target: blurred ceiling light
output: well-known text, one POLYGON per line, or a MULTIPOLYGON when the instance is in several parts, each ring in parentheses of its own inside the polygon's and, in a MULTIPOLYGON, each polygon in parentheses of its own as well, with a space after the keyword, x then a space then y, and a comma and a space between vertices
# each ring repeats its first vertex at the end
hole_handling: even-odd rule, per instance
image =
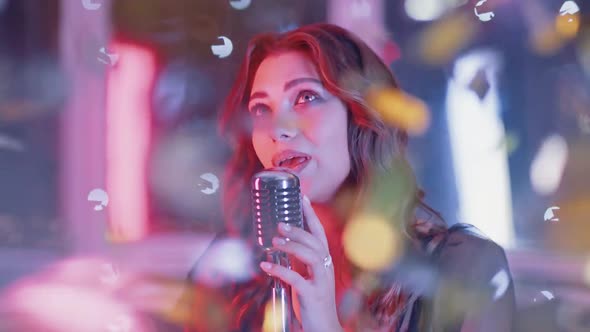
POLYGON ((457 59, 453 68, 453 75, 447 87, 446 107, 448 129, 452 150, 452 159, 456 176, 456 182, 459 199, 459 219, 469 221, 491 238, 503 246, 512 246, 514 238, 507 145, 498 143, 505 139, 506 133, 501 117, 501 100, 498 74, 503 66, 503 60, 500 53, 492 49, 479 49, 470 51, 457 59), (484 75, 489 86, 483 99, 473 89, 472 82, 477 75, 484 75))
POLYGON ((405 10, 408 16, 417 21, 429 21, 437 19, 451 10, 456 8, 468 2, 465 0, 405 0, 405 10))
POLYGON ((530 179, 535 192, 544 195, 552 194, 559 186, 568 157, 568 147, 564 138, 556 134, 554 134, 545 139, 531 165, 530 174, 530 179))

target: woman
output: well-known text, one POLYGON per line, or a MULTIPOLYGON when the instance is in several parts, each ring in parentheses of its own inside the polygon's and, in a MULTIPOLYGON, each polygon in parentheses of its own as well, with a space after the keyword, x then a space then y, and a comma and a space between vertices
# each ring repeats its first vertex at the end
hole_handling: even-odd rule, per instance
POLYGON ((259 331, 263 323, 263 310, 269 297, 269 275, 278 277, 291 285, 298 329, 306 332, 329 331, 509 331, 514 307, 513 287, 503 250, 490 240, 478 235, 467 224, 447 228, 440 215, 423 203, 421 192, 411 185, 413 177, 404 157, 408 134, 387 124, 364 98, 372 87, 398 88, 390 70, 368 46, 348 31, 330 24, 312 24, 281 34, 263 34, 252 40, 220 117, 220 131, 233 146, 235 153, 228 166, 224 181, 224 204, 228 233, 223 235, 253 239, 250 194, 250 178, 259 170, 278 166, 291 168, 300 179, 302 192, 306 197, 303 204, 306 229, 288 229, 279 226, 280 237, 274 239, 273 244, 293 257, 294 269, 261 263, 255 278, 224 290, 231 307, 230 331, 259 331), (382 278, 369 294, 355 287, 355 268, 348 260, 343 250, 342 233, 349 216, 361 205, 371 183, 375 182, 375 172, 393 175, 404 171, 408 180, 406 195, 392 199, 402 212, 397 215, 406 220, 407 256, 420 257, 433 269, 437 281, 427 281, 433 287, 411 287, 406 281, 413 277, 382 278), (460 292, 458 285, 487 290, 479 293, 477 299, 453 296, 460 292), (456 309, 456 303, 469 303, 473 310, 456 309), (353 309, 344 307, 357 302, 353 309))

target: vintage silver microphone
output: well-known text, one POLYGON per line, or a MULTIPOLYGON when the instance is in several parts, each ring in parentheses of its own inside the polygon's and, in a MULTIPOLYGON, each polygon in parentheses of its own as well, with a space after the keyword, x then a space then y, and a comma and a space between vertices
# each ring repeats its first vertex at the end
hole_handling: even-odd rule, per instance
MULTIPOLYGON (((287 223, 295 227, 303 227, 303 216, 301 206, 300 182, 296 175, 283 168, 271 168, 257 173, 252 177, 251 186, 253 217, 257 243, 267 254, 267 261, 291 268, 287 254, 273 247, 272 238, 279 235, 277 228, 279 222, 287 223)), ((292 307, 290 286, 277 278, 273 276, 272 301, 275 331, 286 332, 293 331, 293 320, 294 312, 292 307)))

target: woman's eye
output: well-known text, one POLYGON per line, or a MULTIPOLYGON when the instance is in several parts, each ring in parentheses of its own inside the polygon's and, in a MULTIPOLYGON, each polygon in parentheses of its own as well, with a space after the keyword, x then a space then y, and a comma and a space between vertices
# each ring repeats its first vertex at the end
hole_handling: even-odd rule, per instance
POLYGON ((263 106, 265 105, 257 104, 250 109, 250 113, 254 116, 259 116, 263 114, 266 110, 267 109, 263 106))
POLYGON ((297 99, 296 104, 300 104, 305 103, 312 102, 319 98, 319 96, 318 94, 311 91, 305 90, 307 91, 302 91, 299 95, 297 99))

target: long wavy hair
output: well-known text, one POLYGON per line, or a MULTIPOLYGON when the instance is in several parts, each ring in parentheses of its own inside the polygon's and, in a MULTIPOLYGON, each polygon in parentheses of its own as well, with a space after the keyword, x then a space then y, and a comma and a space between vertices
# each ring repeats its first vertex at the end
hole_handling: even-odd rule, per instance
MULTIPOLYGON (((342 187, 353 193, 353 206, 357 206, 366 192, 372 175, 376 171, 391 171, 392 161, 403 162, 405 172, 413 179, 413 174, 405 155, 408 138, 407 133, 384 122, 382 118, 366 101, 366 93, 373 87, 399 88, 393 73, 365 43, 349 31, 332 24, 320 23, 305 26, 283 33, 266 33, 258 35, 250 41, 238 74, 220 113, 219 132, 231 146, 234 152, 227 165, 222 188, 222 203, 224 208, 226 227, 231 234, 241 236, 249 239, 253 238, 251 223, 250 181, 252 176, 263 168, 253 148, 251 136, 252 123, 247 107, 253 82, 257 69, 265 58, 282 52, 293 51, 302 52, 314 65, 325 88, 346 105, 348 116, 348 149, 350 153, 351 170, 342 187)), ((424 228, 424 223, 419 224, 411 215, 415 207, 419 205, 434 213, 422 200, 423 192, 416 188, 404 202, 405 234, 412 240, 420 240, 444 232, 447 226, 436 222, 424 228)), ((257 297, 258 289, 265 289, 268 278, 261 276, 248 284, 237 286, 234 301, 239 320, 254 319, 255 312, 262 307, 266 300, 262 295, 257 297)), ((389 298, 387 311, 391 313, 391 307, 401 310, 408 298, 400 294, 394 299, 389 298)), ((373 311, 383 311, 377 306, 373 311)))

